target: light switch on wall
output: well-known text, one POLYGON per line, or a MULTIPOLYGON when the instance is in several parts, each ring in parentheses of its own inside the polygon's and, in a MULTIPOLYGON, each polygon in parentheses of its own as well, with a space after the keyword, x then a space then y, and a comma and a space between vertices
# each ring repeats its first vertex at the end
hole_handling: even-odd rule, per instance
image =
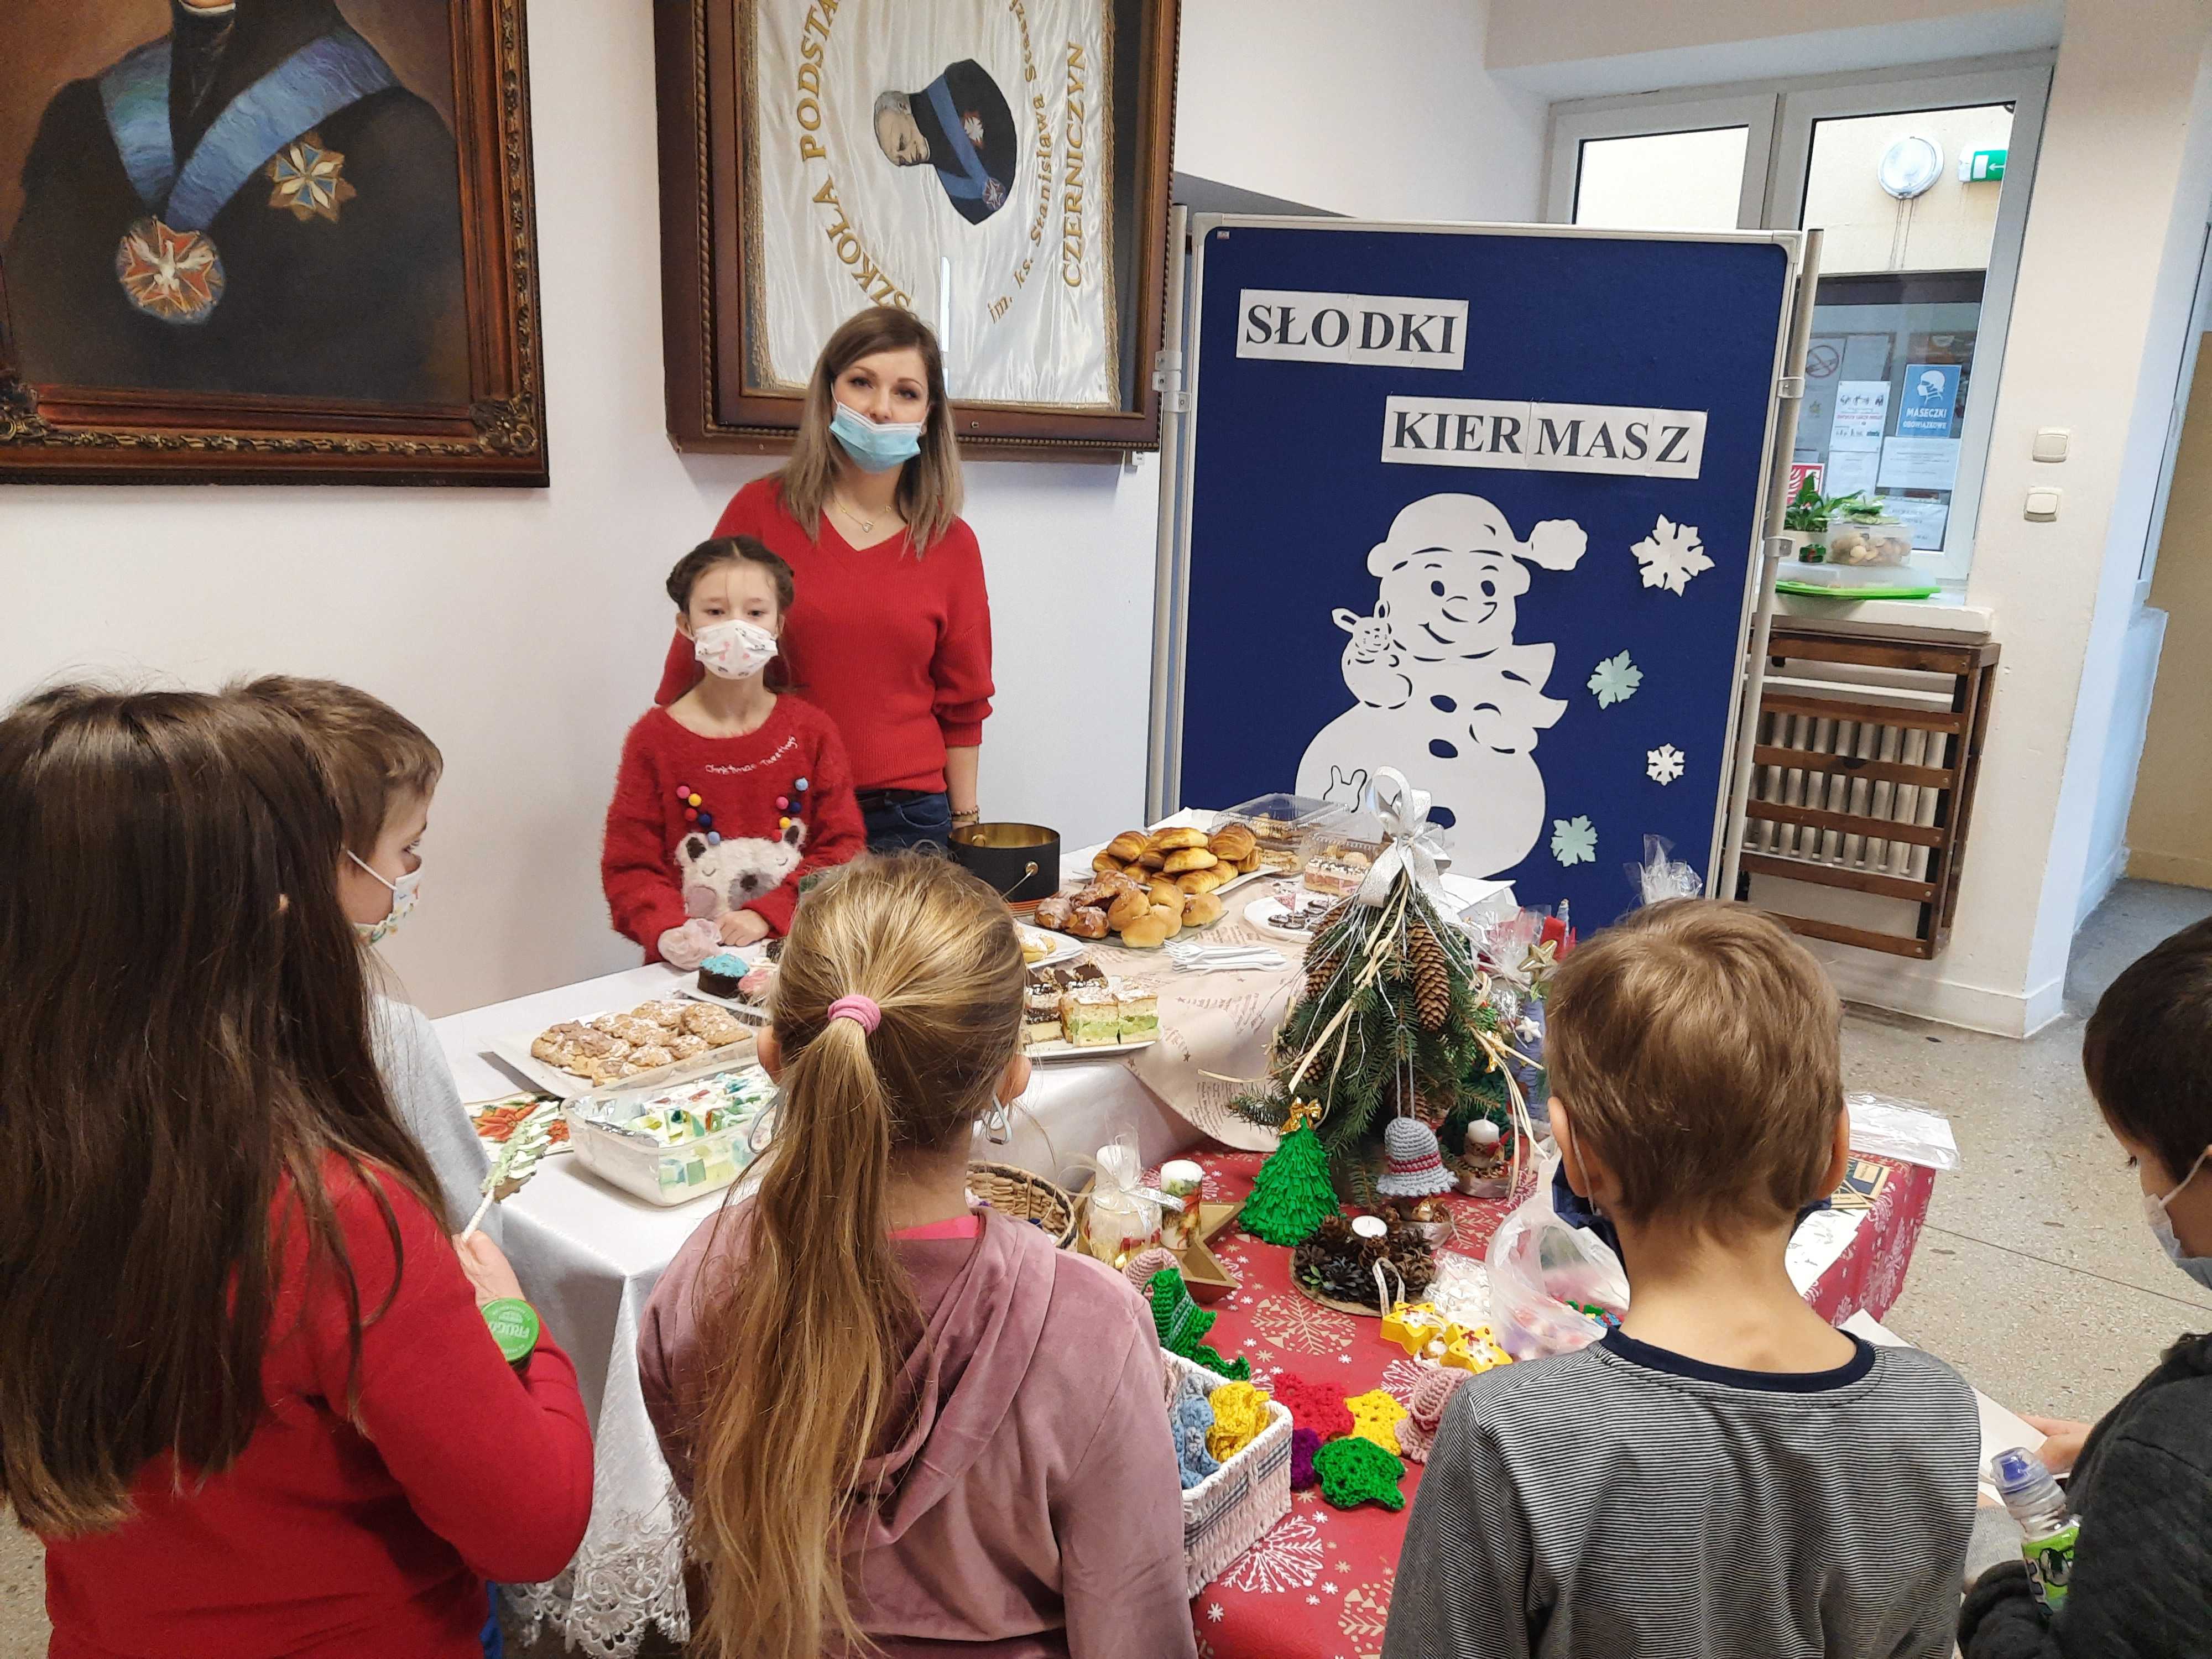
POLYGON ((2038 462, 2059 463, 2067 460, 2070 439, 2070 429, 2061 428, 2044 428, 2036 431, 2032 447, 2032 458, 2038 462))
POLYGON ((2023 516, 2030 521, 2045 522, 2054 520, 2058 517, 2063 491, 2056 487, 2039 486, 2029 489, 2027 493, 2023 516))

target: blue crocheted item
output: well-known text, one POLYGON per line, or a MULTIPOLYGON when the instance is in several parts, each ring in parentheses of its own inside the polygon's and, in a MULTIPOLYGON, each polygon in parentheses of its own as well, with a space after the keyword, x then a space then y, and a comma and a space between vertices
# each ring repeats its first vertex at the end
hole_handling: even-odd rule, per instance
POLYGON ((1185 1394, 1178 1398, 1171 1413, 1182 1486, 1186 1491, 1194 1486, 1218 1468, 1219 1463, 1206 1449, 1206 1437, 1214 1422, 1212 1409, 1204 1396, 1185 1394))

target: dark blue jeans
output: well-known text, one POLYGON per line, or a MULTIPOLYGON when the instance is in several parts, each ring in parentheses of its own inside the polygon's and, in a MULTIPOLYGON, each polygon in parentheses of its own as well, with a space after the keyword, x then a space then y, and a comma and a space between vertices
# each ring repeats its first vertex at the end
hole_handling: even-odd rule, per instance
POLYGON ((908 791, 863 792, 859 798, 863 814, 868 848, 874 853, 925 848, 945 851, 951 823, 948 795, 941 792, 928 793, 908 791))

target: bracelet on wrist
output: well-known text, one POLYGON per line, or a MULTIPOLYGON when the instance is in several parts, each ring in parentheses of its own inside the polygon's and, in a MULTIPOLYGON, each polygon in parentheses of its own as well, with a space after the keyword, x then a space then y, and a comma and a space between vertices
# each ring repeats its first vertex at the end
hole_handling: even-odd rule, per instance
POLYGON ((972 808, 963 811, 957 811, 951 813, 951 822, 956 826, 972 824, 981 821, 980 808, 972 808))

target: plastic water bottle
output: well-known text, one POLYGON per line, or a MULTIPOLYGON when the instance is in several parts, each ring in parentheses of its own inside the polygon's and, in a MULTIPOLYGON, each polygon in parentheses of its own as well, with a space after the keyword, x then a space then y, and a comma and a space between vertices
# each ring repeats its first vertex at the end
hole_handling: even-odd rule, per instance
POLYGON ((2024 1532, 2022 1552, 2044 1602, 2055 1613, 2064 1603, 2080 1527, 2054 1479, 2036 1452, 2016 1447, 1996 1454, 1990 1462, 1990 1476, 2008 1510, 2024 1532))

